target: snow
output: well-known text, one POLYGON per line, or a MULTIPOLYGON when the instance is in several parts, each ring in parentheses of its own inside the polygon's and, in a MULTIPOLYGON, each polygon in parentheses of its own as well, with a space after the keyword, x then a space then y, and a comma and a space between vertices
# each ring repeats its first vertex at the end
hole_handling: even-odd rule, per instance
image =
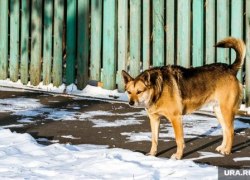
POLYGON ((217 168, 212 166, 204 165, 199 165, 189 160, 184 160, 180 161, 153 157, 144 155, 136 152, 132 152, 128 150, 114 148, 109 150, 107 146, 87 145, 51 144, 53 145, 46 146, 38 144, 29 134, 23 134, 13 133, 9 130, 2 130, 0 132, 0 175, 1 179, 163 179, 167 178, 176 179, 201 179, 206 177, 206 179, 217 179, 217 168))
POLYGON ((250 161, 250 157, 240 157, 232 159, 236 162, 241 161, 250 161))

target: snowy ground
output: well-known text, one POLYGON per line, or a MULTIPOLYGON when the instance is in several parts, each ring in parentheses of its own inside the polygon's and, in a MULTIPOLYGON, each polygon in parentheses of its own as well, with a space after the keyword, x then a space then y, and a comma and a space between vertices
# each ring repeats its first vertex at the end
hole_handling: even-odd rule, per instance
MULTIPOLYGON (((110 149, 106 146, 88 145, 78 145, 60 144, 56 143, 48 146, 38 144, 35 139, 28 134, 18 134, 10 131, 8 126, 0 127, 0 175, 1 179, 96 179, 191 179, 217 179, 217 167, 213 166, 196 164, 191 159, 178 161, 169 159, 145 156, 145 155, 127 150, 114 148, 110 149)), ((90 121, 94 123, 93 128, 98 127, 109 127, 128 126, 142 123, 140 117, 145 115, 145 111, 140 111, 137 113, 133 113, 134 116, 128 119, 123 118, 131 114, 122 114, 120 119, 112 122, 106 121, 99 117, 114 115, 110 112, 104 111, 90 111, 84 114, 80 114, 76 111, 81 107, 69 105, 72 110, 50 108, 43 105, 37 99, 20 97, 18 98, 14 97, 6 99, 0 99, 0 113, 10 113, 13 115, 20 115, 22 118, 17 121, 21 123, 11 126, 21 126, 26 124, 33 123, 33 118, 39 115, 43 115, 45 119, 53 121, 69 120, 90 121)), ((185 137, 196 137, 202 135, 221 135, 221 129, 216 119, 212 117, 201 118, 201 116, 195 115, 189 115, 184 117, 184 121, 185 137), (197 121, 200 125, 200 128, 194 128, 197 121)), ((113 91, 109 91, 89 86, 84 91, 91 92, 93 96, 101 98, 110 97, 110 93, 114 96, 121 96, 117 99, 126 99, 124 94, 113 91)), ((121 134, 126 137, 128 141, 150 141, 150 132, 142 132, 138 133, 132 132, 125 132, 121 134)), ((161 127, 161 131, 160 138, 173 137, 173 131, 170 125, 165 123, 161 127)), ((250 124, 235 120, 235 129, 246 128, 250 128, 250 124)), ((206 152, 200 152, 201 156, 200 158, 221 156, 222 155, 206 152)), ((66 88, 68 92, 71 90, 76 94, 80 94, 73 85, 66 88)), ((20 83, 13 84, 10 82, 2 81, 0 83, 11 84, 16 87, 20 88, 20 83)), ((247 157, 235 159, 235 161, 247 161, 247 157)), ((78 138, 66 134, 63 138, 78 138)), ((60 88, 50 91, 63 91, 65 87, 60 88)), ((47 89, 43 85, 40 89, 47 89)), ((12 90, 7 88, 5 91, 12 90)))

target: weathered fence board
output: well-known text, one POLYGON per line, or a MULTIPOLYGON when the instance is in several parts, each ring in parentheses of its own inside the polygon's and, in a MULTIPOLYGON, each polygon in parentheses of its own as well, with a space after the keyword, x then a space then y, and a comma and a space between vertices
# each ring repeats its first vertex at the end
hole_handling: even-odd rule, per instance
POLYGON ((140 27, 141 19, 141 8, 140 10, 141 5, 141 1, 135 0, 130 0, 130 65, 129 63, 130 71, 131 75, 134 76, 138 75, 140 71, 141 52, 141 25, 140 27))
POLYGON ((77 0, 67 0, 67 22, 66 27, 67 25, 66 44, 66 84, 70 84, 75 83, 75 74, 76 56, 76 22, 77 4, 77 0))
POLYGON ((87 0, 78 0, 78 18, 77 27, 78 25, 77 34, 78 39, 77 44, 77 85, 79 89, 83 89, 86 85, 88 80, 88 68, 89 48, 89 1, 87 0))
POLYGON ((19 25, 19 17, 20 17, 19 13, 20 5, 19 1, 11 0, 10 3, 10 48, 12 52, 10 55, 9 66, 11 67, 9 68, 10 74, 10 80, 15 82, 18 80, 19 64, 19 25))
POLYGON ((205 11, 206 13, 205 18, 206 16, 205 23, 205 37, 209 37, 210 38, 205 38, 205 64, 210 64, 215 62, 215 48, 213 47, 215 44, 215 34, 216 36, 215 29, 216 20, 215 11, 216 11, 215 0, 207 0, 205 4, 205 11))
POLYGON ((246 53, 246 104, 249 108, 250 106, 250 67, 249 69, 250 65, 250 1, 248 0, 246 2, 246 10, 245 14, 246 18, 245 19, 246 29, 245 33, 246 31, 246 44, 247 48, 246 53))
POLYGON ((62 69, 63 53, 62 48, 63 44, 62 40, 63 36, 63 24, 64 2, 63 0, 58 0, 54 1, 54 6, 57 8, 54 8, 54 36, 53 59, 53 83, 56 86, 58 86, 62 84, 62 77, 63 79, 62 69))
POLYGON ((203 23, 204 9, 204 5, 202 0, 193 0, 193 11, 192 15, 193 19, 192 41, 193 44, 192 49, 192 64, 194 67, 197 66, 202 66, 203 64, 203 50, 204 44, 203 39, 204 27, 203 23))
MULTIPOLYGON (((228 36, 229 36, 229 1, 227 0, 221 0, 217 1, 217 34, 216 32, 217 37, 216 40, 217 42, 223 39, 228 36)), ((229 63, 229 49, 220 48, 216 48, 217 56, 217 62, 229 63)))
POLYGON ((191 1, 183 0, 178 0, 177 7, 178 14, 177 15, 177 21, 178 25, 177 30, 177 64, 185 67, 189 67, 190 65, 190 11, 191 1))
POLYGON ((119 91, 124 89, 124 85, 121 73, 122 70, 126 70, 127 66, 128 56, 128 1, 126 0, 121 0, 119 1, 118 2, 118 44, 118 58, 117 56, 118 62, 117 83, 119 91))
POLYGON ((22 17, 21 24, 21 33, 20 52, 21 57, 20 66, 20 71, 21 81, 23 84, 27 84, 28 82, 29 72, 28 72, 29 54, 29 35, 30 17, 30 0, 22 0, 21 9, 21 19, 22 17))
POLYGON ((1 26, 0 31, 0 79, 4 79, 8 78, 8 41, 8 5, 8 1, 5 0, 3 1, 0 0, 0 22, 1 26))
POLYGON ((53 1, 49 0, 45 0, 44 3, 45 8, 44 11, 44 27, 43 36, 44 34, 43 41, 43 84, 45 84, 46 85, 51 83, 52 59, 52 33, 53 9, 53 1))
POLYGON ((165 64, 164 59, 164 51, 165 53, 164 46, 164 1, 162 0, 154 0, 153 3, 153 66, 162 66, 165 64))
POLYGON ((91 3, 91 43, 90 50, 91 48, 90 61, 90 79, 95 80, 100 80, 101 72, 101 49, 102 43, 101 45, 102 31, 102 0, 92 0, 91 3))
POLYGON ((143 9, 142 10, 143 15, 142 16, 142 50, 142 58, 143 70, 145 70, 149 68, 150 66, 150 0, 144 0, 142 6, 143 9))
POLYGON ((176 46, 175 37, 176 33, 175 26, 176 22, 175 21, 175 14, 176 16, 175 9, 175 0, 167 0, 166 3, 166 25, 165 29, 166 33, 166 64, 174 64, 175 62, 175 44, 176 46))
POLYGON ((32 85, 37 85, 40 83, 41 77, 41 70, 42 42, 42 1, 38 0, 32 0, 32 6, 31 25, 31 54, 30 71, 31 77, 30 75, 30 80, 32 85))

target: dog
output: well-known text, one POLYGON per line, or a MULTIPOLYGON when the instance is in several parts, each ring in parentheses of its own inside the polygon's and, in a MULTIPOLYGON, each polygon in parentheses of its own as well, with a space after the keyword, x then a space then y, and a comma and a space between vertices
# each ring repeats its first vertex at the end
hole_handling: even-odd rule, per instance
POLYGON ((231 153, 234 135, 234 117, 238 109, 241 102, 242 92, 242 86, 236 77, 238 70, 243 66, 246 50, 245 44, 242 40, 231 37, 227 37, 216 44, 215 47, 228 48, 233 48, 236 53, 236 60, 230 65, 223 63, 215 63, 199 67, 189 68, 173 65, 169 65, 160 67, 156 67, 146 70, 133 79, 127 72, 123 70, 122 73, 126 91, 129 99, 129 105, 135 107, 142 107, 146 109, 150 122, 152 136, 151 148, 148 154, 154 156, 157 154, 157 150, 159 131, 160 117, 164 117, 170 121, 174 130, 177 147, 177 151, 170 157, 173 159, 182 159, 184 148, 185 147, 183 134, 182 115, 189 114, 207 104, 213 104, 214 112, 222 128, 223 134, 222 144, 216 148, 216 151, 226 155, 231 153))

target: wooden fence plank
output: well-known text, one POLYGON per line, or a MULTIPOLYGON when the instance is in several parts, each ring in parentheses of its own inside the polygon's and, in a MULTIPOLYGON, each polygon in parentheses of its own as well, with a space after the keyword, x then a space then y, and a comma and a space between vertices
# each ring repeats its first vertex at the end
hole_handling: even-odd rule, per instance
POLYGON ((203 64, 203 50, 204 44, 203 40, 204 26, 204 19, 203 21, 204 13, 204 7, 203 0, 193 0, 193 13, 192 17, 193 17, 192 40, 193 45, 192 48, 192 63, 193 67, 200 66, 204 65, 203 64))
POLYGON ((41 60, 42 44, 41 39, 42 41, 42 7, 42 1, 38 0, 32 0, 32 4, 31 31, 31 54, 30 71, 31 77, 30 75, 30 80, 32 85, 37 85, 40 83, 41 75, 41 60))
POLYGON ((22 0, 21 9, 21 19, 22 17, 21 24, 21 43, 20 41, 21 46, 20 48, 21 50, 20 55, 21 53, 20 71, 21 81, 23 84, 27 84, 28 82, 29 75, 28 71, 29 55, 29 34, 30 16, 30 0, 22 0))
POLYGON ((44 30, 43 35, 44 33, 43 44, 43 84, 47 85, 47 84, 51 83, 51 77, 52 59, 52 33, 53 7, 53 1, 49 0, 45 0, 44 3, 44 30))
MULTIPOLYGON (((217 42, 229 36, 229 1, 227 0, 220 0, 218 1, 217 2, 217 38, 217 42)), ((229 49, 220 48, 216 48, 217 56, 217 62, 229 63, 229 49)))
POLYGON ((215 8, 215 0, 206 0, 205 6, 206 10, 206 14, 205 31, 205 64, 210 64, 215 62, 215 48, 213 47, 215 44, 215 8))
POLYGON ((166 29, 166 64, 168 64, 173 65, 175 62, 175 33, 176 35, 175 28, 175 8, 175 0, 167 0, 166 3, 166 29))
POLYGON ((141 20, 141 1, 135 0, 130 0, 130 73, 132 76, 136 76, 139 74, 140 70, 141 52, 141 28, 140 24, 141 20))
POLYGON ((6 79, 8 76, 8 1, 6 0, 0 0, 0 22, 1 26, 0 31, 0 79, 6 79))
POLYGON ((246 2, 246 19, 245 17, 246 23, 245 22, 246 26, 246 44, 247 48, 246 53, 246 64, 245 62, 246 66, 246 104, 249 108, 250 106, 250 67, 249 69, 250 65, 250 1, 248 0, 244 1, 246 2))
POLYGON ((104 3, 103 12, 104 10, 103 16, 104 14, 103 23, 103 73, 103 80, 104 88, 109 89, 113 89, 115 88, 116 68, 115 70, 116 64, 116 50, 115 45, 116 47, 115 41, 116 43, 115 37, 116 39, 115 28, 115 7, 116 1, 114 0, 107 0, 102 3, 104 3))
POLYGON ((101 48, 102 28, 102 0, 92 0, 91 3, 91 45, 90 50, 91 48, 90 61, 90 79, 100 81, 101 65, 101 48))
POLYGON ((77 44, 77 86, 79 89, 83 89, 87 84, 88 80, 88 68, 89 48, 89 0, 79 0, 78 3, 78 20, 77 25, 78 29, 77 34, 78 39, 77 44))
MULTIPOLYGON (((231 5, 231 36, 242 39, 243 37, 243 1, 233 0, 232 0, 231 5)), ((236 54, 234 50, 231 50, 231 63, 234 62, 235 58, 236 58, 236 54)), ((239 70, 238 75, 237 73, 237 77, 241 82, 242 80, 242 70, 243 69, 239 70)))
POLYGON ((183 0, 178 0, 177 12, 178 10, 177 19, 178 26, 177 29, 177 64, 178 64, 185 67, 189 67, 190 65, 190 5, 191 1, 183 0))
POLYGON ((149 68, 150 66, 150 0, 144 0, 142 5, 143 11, 142 9, 143 13, 142 18, 143 18, 142 25, 143 29, 142 30, 142 56, 143 70, 145 70, 149 68))
POLYGON ((15 82, 18 80, 19 76, 19 29, 19 19, 20 15, 19 12, 20 6, 19 1, 13 0, 11 0, 10 3, 10 57, 9 66, 10 76, 10 80, 15 82))
POLYGON ((164 0, 154 0, 153 3, 153 66, 163 66, 164 64, 164 24, 165 26, 164 17, 164 0))
POLYGON ((67 0, 67 23, 66 28, 67 26, 66 43, 66 83, 67 85, 71 84, 75 82, 75 74, 76 56, 76 24, 77 2, 76 0, 67 0))
POLYGON ((126 0, 119 0, 118 3, 118 45, 118 65, 117 80, 118 90, 122 91, 123 89, 124 91, 124 85, 123 80, 121 75, 121 71, 123 70, 127 70, 127 66, 128 56, 127 52, 128 50, 128 1, 126 0))
POLYGON ((54 9, 54 42, 53 47, 54 45, 53 52, 53 75, 53 84, 56 86, 60 86, 62 83, 62 75, 63 77, 62 70, 63 52, 62 46, 63 28, 63 21, 64 5, 64 1, 62 0, 57 0, 55 1, 54 2, 54 7, 57 7, 55 8, 54 9))

